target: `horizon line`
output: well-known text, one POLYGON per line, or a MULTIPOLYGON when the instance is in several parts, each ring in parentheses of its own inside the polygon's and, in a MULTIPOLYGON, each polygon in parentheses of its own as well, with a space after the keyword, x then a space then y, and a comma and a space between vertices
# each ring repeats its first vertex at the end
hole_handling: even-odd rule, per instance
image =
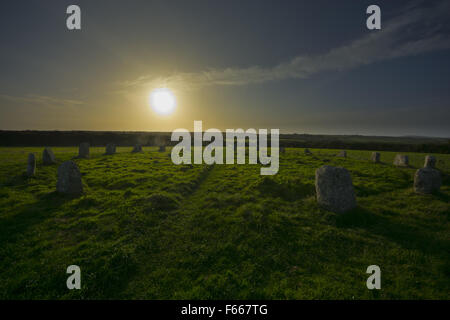
MULTIPOLYGON (((286 132, 282 133, 280 131, 280 135, 300 135, 323 136, 360 136, 364 137, 395 138, 412 138, 443 139, 450 139, 450 136, 439 136, 417 135, 410 134, 400 135, 380 135, 358 134, 347 134, 343 133, 337 134, 315 133, 286 132)), ((156 133, 171 134, 173 131, 155 131, 147 130, 149 131, 137 130, 92 130, 70 129, 63 129, 65 130, 57 129, 0 129, 0 132, 24 132, 28 131, 37 132, 106 132, 111 133, 115 132, 130 133, 156 133)), ((189 130, 189 132, 194 132, 193 130, 189 130)), ((222 129, 218 131, 224 132, 222 129)), ((202 131, 203 134, 206 131, 202 131)))

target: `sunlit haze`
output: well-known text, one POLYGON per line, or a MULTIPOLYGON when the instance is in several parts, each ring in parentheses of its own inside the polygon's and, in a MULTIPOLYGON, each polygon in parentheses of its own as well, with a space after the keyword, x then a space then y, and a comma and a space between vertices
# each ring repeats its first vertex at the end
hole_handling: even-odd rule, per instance
POLYGON ((172 131, 178 128, 192 129, 193 120, 202 120, 206 128, 279 128, 281 133, 393 135, 416 135, 450 137, 450 89, 450 18, 450 1, 376 1, 382 9, 382 30, 368 30, 366 26, 366 8, 374 1, 287 1, 280 5, 278 1, 77 1, 82 9, 82 29, 70 32, 66 27, 66 11, 69 1, 30 1, 18 0, 2 3, 0 69, 0 130, 69 130, 172 131), (153 105, 150 96, 155 88, 167 88, 173 93, 155 94, 153 105))

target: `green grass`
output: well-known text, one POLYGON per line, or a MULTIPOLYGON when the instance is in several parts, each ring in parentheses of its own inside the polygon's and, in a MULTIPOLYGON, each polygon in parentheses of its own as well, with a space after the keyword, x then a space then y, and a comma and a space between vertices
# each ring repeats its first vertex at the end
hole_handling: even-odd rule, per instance
MULTIPOLYGON (((0 299, 437 299, 449 299, 450 285, 450 155, 437 155, 437 167, 444 175, 442 190, 434 195, 417 195, 412 189, 414 171, 423 166, 424 154, 409 154, 411 168, 395 168, 392 164, 396 152, 382 152, 380 165, 369 162, 370 151, 348 151, 346 159, 333 157, 337 150, 311 149, 313 156, 303 155, 303 149, 289 149, 281 155, 279 173, 274 176, 259 176, 260 165, 173 165, 166 152, 160 153, 150 147, 139 154, 130 154, 131 148, 118 148, 118 154, 106 156, 103 148, 91 148, 91 159, 75 159, 83 176, 86 192, 80 197, 61 196, 55 192, 57 165, 43 166, 40 160, 43 148, 0 148, 0 299), (357 196, 358 208, 346 214, 335 214, 319 208, 315 200, 314 171, 323 164, 345 167, 350 171, 357 196), (82 290, 66 289, 66 267, 72 264, 80 265, 82 275, 82 290), (382 274, 382 290, 366 289, 366 268, 373 264, 380 266, 382 274), (36 177, 24 177, 28 152, 35 152, 39 158, 36 177)), ((53 148, 58 164, 77 155, 77 148, 53 148)))

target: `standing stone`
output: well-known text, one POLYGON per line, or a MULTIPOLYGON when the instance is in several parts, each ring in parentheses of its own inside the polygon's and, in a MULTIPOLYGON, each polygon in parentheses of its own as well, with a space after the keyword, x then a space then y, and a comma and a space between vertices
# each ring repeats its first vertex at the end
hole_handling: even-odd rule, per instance
POLYGON ((36 159, 34 154, 32 153, 31 152, 28 156, 27 167, 27 175, 30 177, 35 175, 36 165, 36 159))
POLYGON ((107 144, 106 149, 106 153, 107 155, 111 155, 116 153, 116 145, 114 144, 107 144))
POLYGON ((142 152, 142 146, 140 144, 136 144, 133 149, 132 152, 135 153, 142 152))
POLYGON ((338 153, 340 154, 337 154, 337 157, 342 157, 346 158, 347 156, 347 154, 345 150, 343 150, 338 153))
POLYGON ((164 146, 160 146, 159 148, 159 152, 165 152, 166 151, 166 147, 164 146))
POLYGON ((83 186, 80 172, 77 165, 72 161, 64 161, 58 168, 58 178, 56 188, 59 193, 70 194, 81 194, 83 191, 83 186))
POLYGON ((308 148, 305 148, 304 150, 304 154, 307 155, 311 155, 312 154, 308 148))
POLYGON ((435 168, 436 163, 436 159, 435 157, 431 155, 427 155, 425 158, 425 160, 424 167, 435 168))
POLYGON ((316 170, 315 175, 315 185, 317 201, 319 205, 333 212, 342 213, 352 209, 356 207, 356 199, 350 174, 345 168, 328 166, 329 165, 325 165, 316 170))
POLYGON ((90 156, 90 149, 89 151, 90 146, 89 143, 85 142, 86 143, 81 143, 79 147, 79 158, 89 158, 90 156))
POLYGON ((371 156, 371 161, 377 163, 381 162, 380 161, 380 153, 378 152, 373 152, 371 156))
POLYGON ((43 152, 43 164, 46 165, 51 165, 56 163, 56 160, 53 152, 51 148, 47 147, 46 147, 43 152))
POLYGON ((428 167, 422 168, 417 170, 414 177, 414 191, 417 193, 421 193, 428 194, 439 190, 441 186, 442 182, 440 173, 438 170, 428 167))
POLYGON ((279 149, 280 153, 283 153, 284 155, 285 151, 285 147, 280 147, 280 151, 279 149))
POLYGON ((394 160, 394 165, 397 166, 408 166, 409 164, 409 159, 407 155, 403 155, 397 154, 394 160))

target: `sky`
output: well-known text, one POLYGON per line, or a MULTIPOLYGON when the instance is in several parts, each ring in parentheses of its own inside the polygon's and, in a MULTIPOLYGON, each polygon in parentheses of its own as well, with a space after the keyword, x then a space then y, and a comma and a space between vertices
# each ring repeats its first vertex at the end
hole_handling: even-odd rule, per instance
POLYGON ((281 133, 349 134, 399 136, 408 135, 450 137, 450 1, 367 1, 363 0, 333 1, 240 0, 212 1, 203 0, 123 1, 3 0, 0 18, 0 130, 92 130, 131 131, 172 131, 179 128, 193 129, 193 120, 203 120, 203 129, 252 128, 280 129, 281 133), (175 95, 177 104, 173 114, 160 115, 150 106, 149 96, 153 89, 168 87, 175 95), (66 7, 76 3, 81 9, 81 30, 68 30, 66 26, 66 7), (368 30, 366 26, 366 8, 373 3, 381 8, 381 30, 368 30))

